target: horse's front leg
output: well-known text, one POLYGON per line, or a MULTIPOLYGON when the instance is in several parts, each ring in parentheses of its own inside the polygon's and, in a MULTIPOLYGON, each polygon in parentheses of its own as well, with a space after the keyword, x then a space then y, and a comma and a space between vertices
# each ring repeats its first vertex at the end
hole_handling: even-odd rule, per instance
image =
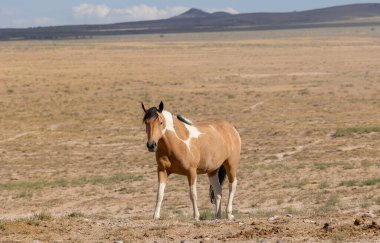
POLYGON ((197 203, 197 190, 196 185, 197 177, 196 168, 195 170, 191 170, 188 176, 188 180, 190 189, 190 198, 192 202, 193 208, 193 216, 195 220, 199 220, 200 215, 198 210, 197 203))
POLYGON ((164 170, 158 170, 158 188, 156 201, 156 205, 154 214, 153 218, 154 220, 158 220, 160 217, 160 212, 162 201, 164 196, 164 192, 167 180, 167 172, 164 170))

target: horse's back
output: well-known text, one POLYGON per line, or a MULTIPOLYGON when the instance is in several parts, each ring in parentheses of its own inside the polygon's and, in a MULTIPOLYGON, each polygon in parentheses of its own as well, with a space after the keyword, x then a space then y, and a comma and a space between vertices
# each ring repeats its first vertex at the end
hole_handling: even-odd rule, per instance
POLYGON ((230 141, 235 143, 234 144, 238 143, 240 147, 240 136, 239 134, 233 125, 228 122, 224 120, 218 119, 208 119, 196 123, 195 125, 202 133, 209 134, 215 137, 219 138, 221 136, 223 139, 228 140, 232 140, 230 141))
POLYGON ((223 162, 227 160, 231 157, 240 157, 241 143, 240 136, 236 129, 228 122, 220 119, 207 119, 194 124, 199 130, 202 134, 198 139, 200 150, 201 158, 201 162, 200 166, 204 167, 208 170, 214 170, 220 167, 223 162))

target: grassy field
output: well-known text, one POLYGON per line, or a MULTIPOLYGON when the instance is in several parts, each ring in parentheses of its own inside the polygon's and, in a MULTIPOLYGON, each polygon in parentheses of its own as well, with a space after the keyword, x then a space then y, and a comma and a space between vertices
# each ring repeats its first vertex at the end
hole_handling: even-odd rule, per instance
POLYGON ((380 214, 380 41, 380 28, 367 28, 269 31, 220 33, 126 36, 85 40, 0 42, 0 220, 0 240, 85 242, 121 240, 125 242, 148 241, 181 241, 196 242, 209 239, 213 241, 255 241, 261 239, 296 241, 374 241, 380 237, 380 226, 376 216, 380 214), (174 175, 169 178, 162 209, 163 219, 157 222, 152 220, 157 182, 154 155, 145 150, 146 137, 140 100, 153 107, 163 100, 165 108, 175 114, 181 113, 195 121, 212 116, 226 119, 236 126, 242 138, 242 158, 238 173, 238 187, 234 204, 236 221, 212 221, 213 206, 208 201, 208 177, 199 176, 198 201, 203 221, 193 222, 186 177, 174 175))

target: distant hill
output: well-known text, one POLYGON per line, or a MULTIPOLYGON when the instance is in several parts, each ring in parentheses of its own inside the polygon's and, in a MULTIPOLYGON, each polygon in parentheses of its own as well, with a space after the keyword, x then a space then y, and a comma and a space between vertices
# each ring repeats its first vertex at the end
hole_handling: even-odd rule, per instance
POLYGON ((177 16, 172 17, 171 19, 181 19, 196 18, 200 18, 209 17, 213 15, 209 13, 199 9, 193 8, 192 8, 187 11, 177 16))
POLYGON ((169 19, 188 19, 193 18, 191 19, 198 18, 222 17, 231 16, 232 14, 225 12, 221 11, 212 13, 209 13, 199 9, 193 8, 192 8, 187 11, 177 16, 175 16, 169 19))
POLYGON ((233 14, 222 12, 209 13, 198 9, 193 8, 177 16, 167 19, 148 21, 143 21, 98 25, 83 25, 63 26, 43 27, 20 29, 0 29, 0 40, 29 39, 50 39, 73 38, 85 38, 102 35, 112 35, 166 33, 200 32, 221 31, 254 30, 305 28, 336 27, 349 26, 367 26, 380 25, 380 19, 374 17, 380 17, 380 4, 374 3, 358 4, 325 8, 298 12, 272 13, 253 13, 233 14), (368 18, 364 22, 363 18, 368 18))

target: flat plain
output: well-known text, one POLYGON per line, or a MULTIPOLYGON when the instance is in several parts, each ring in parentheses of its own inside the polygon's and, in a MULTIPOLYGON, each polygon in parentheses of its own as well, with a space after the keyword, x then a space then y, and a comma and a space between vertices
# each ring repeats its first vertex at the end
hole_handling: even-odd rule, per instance
MULTIPOLYGON (((380 26, 373 27, 183 34, 122 36, 81 40, 0 42, 0 241, 85 242, 121 240, 125 242, 212 241, 326 241, 375 241, 380 239, 380 122, 380 26), (170 175, 162 208, 163 219, 152 221, 157 185, 155 158, 145 149, 146 137, 140 100, 151 106, 157 106, 162 99, 166 109, 174 114, 182 114, 195 121, 211 117, 226 119, 236 126, 242 138, 242 157, 238 173, 238 187, 234 203, 235 221, 213 220, 213 207, 208 200, 208 180, 206 175, 198 176, 198 199, 202 220, 197 223, 191 219, 192 212, 186 177, 170 175)), ((224 196, 229 187, 223 184, 224 196)))

